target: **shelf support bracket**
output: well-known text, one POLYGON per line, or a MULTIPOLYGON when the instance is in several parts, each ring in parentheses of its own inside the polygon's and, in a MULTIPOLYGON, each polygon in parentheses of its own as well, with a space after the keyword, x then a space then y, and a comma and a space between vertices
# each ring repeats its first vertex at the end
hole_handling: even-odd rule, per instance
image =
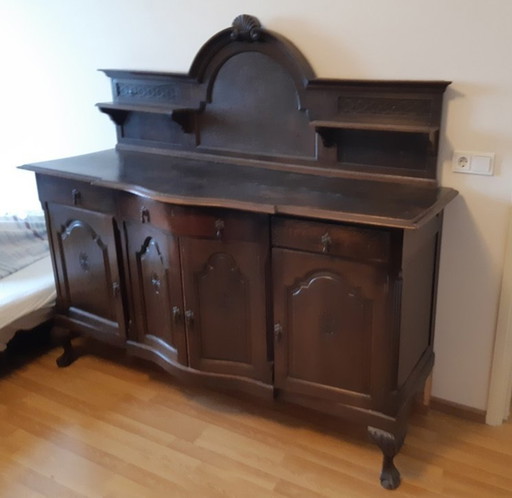
POLYGON ((178 110, 172 112, 171 118, 175 122, 180 126, 183 132, 188 134, 193 132, 195 129, 195 115, 189 111, 176 111, 178 110))
POLYGON ((320 137, 324 146, 325 147, 329 148, 334 146, 335 144, 334 130, 324 127, 317 127, 316 130, 320 137))
POLYGON ((123 126, 124 123, 128 114, 128 111, 124 110, 99 107, 100 111, 108 115, 113 122, 118 126, 123 126))

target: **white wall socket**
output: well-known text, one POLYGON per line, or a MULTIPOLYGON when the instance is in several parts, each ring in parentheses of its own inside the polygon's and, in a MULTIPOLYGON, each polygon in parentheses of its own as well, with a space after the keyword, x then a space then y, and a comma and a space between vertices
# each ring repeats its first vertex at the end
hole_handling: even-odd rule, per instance
POLYGON ((495 154, 486 152, 455 151, 452 160, 452 171, 459 173, 464 173, 493 176, 494 168, 494 158, 495 154))

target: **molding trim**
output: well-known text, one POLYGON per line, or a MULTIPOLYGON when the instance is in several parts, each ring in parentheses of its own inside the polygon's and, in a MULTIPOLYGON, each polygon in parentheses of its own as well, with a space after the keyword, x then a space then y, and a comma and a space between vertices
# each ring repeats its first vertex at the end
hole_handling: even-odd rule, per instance
POLYGON ((500 425, 509 417, 512 392, 512 258, 511 254, 512 246, 512 205, 509 205, 509 219, 507 243, 504 262, 500 301, 498 312, 491 373, 487 407, 487 425, 500 425))
POLYGON ((448 414, 467 420, 484 424, 486 423, 486 411, 449 401, 434 397, 431 397, 430 402, 430 408, 448 414))

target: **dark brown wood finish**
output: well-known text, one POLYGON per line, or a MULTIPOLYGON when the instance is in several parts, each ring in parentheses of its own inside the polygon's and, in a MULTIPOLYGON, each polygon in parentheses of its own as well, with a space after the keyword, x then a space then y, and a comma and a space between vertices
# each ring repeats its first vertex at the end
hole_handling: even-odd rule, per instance
MULTIPOLYGON (((39 194, 46 211, 58 288, 56 323, 124 346, 128 352, 154 362, 180 378, 290 402, 351 420, 363 425, 384 454, 381 484, 389 490, 398 486, 401 478, 392 460, 404 441, 409 408, 433 367, 433 326, 443 209, 458 193, 436 185, 436 166, 443 94, 447 81, 367 81, 318 79, 301 53, 286 39, 262 28, 258 20, 245 15, 204 43, 187 74, 105 70, 112 83, 113 102, 97 104, 117 125, 117 149, 23 166, 37 173, 39 194)), ((59 364, 70 364, 76 358, 68 342, 59 364)))
POLYGON ((131 284, 133 313, 133 325, 134 329, 130 335, 137 342, 147 344, 171 360, 186 365, 188 361, 187 354, 187 346, 183 318, 183 303, 178 242, 175 237, 140 222, 126 221, 124 227, 131 284))
POLYGON ((432 311, 434 307, 436 277, 441 220, 438 216, 429 222, 422 230, 404 232, 402 264, 399 276, 401 283, 401 294, 400 339, 398 369, 398 386, 403 385, 408 376, 420 359, 422 355, 433 343, 434 316, 432 311))
POLYGON ((124 342, 125 326, 122 295, 123 289, 117 257, 117 248, 113 216, 55 204, 47 203, 47 210, 51 225, 52 246, 55 256, 58 287, 58 308, 65 322, 71 321, 82 329, 110 342, 124 342))
POLYGON ((368 408, 372 406, 371 394, 372 350, 373 329, 382 319, 384 299, 383 279, 377 270, 369 266, 327 256, 279 249, 275 248, 272 253, 274 276, 274 321, 275 384, 279 389, 293 391, 314 397, 325 397, 336 402, 344 402, 368 408))
MULTIPOLYGON (((246 161, 236 162, 227 157, 224 162, 214 161, 210 155, 202 159, 155 153, 130 152, 109 150, 80 156, 28 165, 22 168, 40 173, 43 178, 50 176, 70 179, 116 190, 131 192, 156 200, 179 205, 221 207, 272 214, 284 214, 326 220, 403 228, 417 228, 439 213, 458 194, 453 189, 421 184, 362 179, 325 176, 285 171, 275 164, 264 169, 246 161)), ((71 198, 71 194, 66 192, 64 197, 71 198)))
POLYGON ((267 357, 267 329, 266 274, 268 251, 268 232, 264 223, 258 229, 259 237, 254 241, 223 240, 224 220, 220 217, 216 221, 216 239, 204 239, 187 237, 181 238, 181 251, 185 305, 185 320, 187 329, 190 366, 199 370, 248 377, 271 383, 272 369, 267 357))

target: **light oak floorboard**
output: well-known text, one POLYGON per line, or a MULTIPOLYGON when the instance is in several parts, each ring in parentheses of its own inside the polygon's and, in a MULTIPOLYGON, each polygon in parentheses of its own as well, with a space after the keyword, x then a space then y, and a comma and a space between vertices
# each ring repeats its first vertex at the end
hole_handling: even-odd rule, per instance
POLYGON ((245 498, 286 497, 293 498, 348 497, 512 497, 512 423, 490 427, 432 411, 425 415, 413 414, 405 445, 395 461, 402 474, 402 487, 392 492, 381 489, 379 482, 381 451, 346 424, 326 416, 313 414, 297 407, 272 407, 269 403, 185 385, 152 366, 126 359, 118 352, 84 356, 67 369, 58 369, 54 362, 60 351, 52 350, 0 376, 0 498, 43 497, 87 497, 122 498, 157 497, 245 498))

